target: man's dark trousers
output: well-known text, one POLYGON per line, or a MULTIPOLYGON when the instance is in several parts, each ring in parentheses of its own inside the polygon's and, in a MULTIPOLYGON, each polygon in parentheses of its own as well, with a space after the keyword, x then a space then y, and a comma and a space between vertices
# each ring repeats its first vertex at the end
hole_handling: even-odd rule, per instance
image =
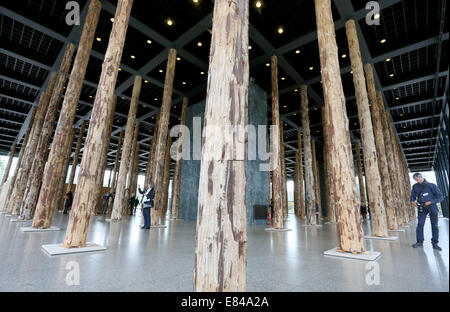
POLYGON ((151 220, 150 208, 145 208, 143 209, 144 223, 144 227, 146 228, 150 228, 151 220))
MULTIPOLYGON (((427 207, 429 211, 432 230, 432 237, 431 242, 437 244, 439 240, 438 219, 438 215, 439 211, 437 205, 433 204, 427 207)), ((416 229, 416 233, 417 241, 423 243, 424 239, 424 235, 423 230, 426 219, 428 212, 424 207, 424 211, 418 213, 418 224, 416 229)))

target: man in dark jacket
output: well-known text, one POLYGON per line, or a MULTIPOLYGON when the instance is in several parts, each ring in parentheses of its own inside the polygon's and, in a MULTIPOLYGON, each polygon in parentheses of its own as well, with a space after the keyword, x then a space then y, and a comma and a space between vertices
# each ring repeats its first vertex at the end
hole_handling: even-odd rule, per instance
POLYGON ((415 173, 412 178, 417 182, 412 189, 410 199, 412 205, 418 208, 418 222, 416 232, 417 242, 412 246, 415 248, 423 246, 424 236, 423 229, 427 215, 430 214, 430 219, 432 230, 432 238, 431 240, 433 248, 440 251, 443 250, 438 245, 439 236, 438 225, 438 216, 439 210, 436 204, 443 201, 443 195, 436 185, 425 180, 421 173, 415 173))
POLYGON ((73 198, 72 192, 69 190, 70 191, 66 193, 65 197, 65 201, 63 214, 67 214, 72 204, 73 198))
POLYGON ((154 187, 152 182, 149 182, 146 189, 143 192, 139 187, 138 189, 140 194, 143 194, 143 207, 144 225, 140 227, 143 229, 150 229, 151 222, 151 218, 150 209, 154 207, 154 203, 155 191, 153 187, 154 187))

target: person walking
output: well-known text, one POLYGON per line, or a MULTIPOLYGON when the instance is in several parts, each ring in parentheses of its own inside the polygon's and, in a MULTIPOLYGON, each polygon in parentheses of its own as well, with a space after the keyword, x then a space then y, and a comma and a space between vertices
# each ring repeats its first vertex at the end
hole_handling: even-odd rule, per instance
POLYGON ((430 219, 432 231, 432 237, 431 242, 434 249, 441 251, 442 249, 438 245, 439 238, 438 219, 439 210, 436 204, 443 201, 443 196, 437 185, 429 182, 424 179, 421 173, 414 173, 413 178, 417 183, 413 185, 410 198, 410 201, 413 206, 418 208, 418 222, 416 230, 416 234, 417 242, 411 247, 416 248, 423 246, 424 236, 423 230, 426 218, 429 213, 430 219))
POLYGON ((155 192, 153 182, 149 182, 145 190, 143 192, 140 187, 138 189, 139 193, 143 195, 143 207, 144 225, 140 227, 143 229, 150 229, 151 222, 151 218, 150 209, 154 207, 154 202, 155 192))

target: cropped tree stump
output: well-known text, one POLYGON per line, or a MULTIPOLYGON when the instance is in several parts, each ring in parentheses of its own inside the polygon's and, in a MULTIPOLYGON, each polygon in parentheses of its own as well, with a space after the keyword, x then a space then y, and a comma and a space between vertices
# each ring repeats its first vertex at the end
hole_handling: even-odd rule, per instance
POLYGON ((359 216, 359 210, 360 204, 357 193, 349 128, 345 99, 341 79, 338 54, 330 0, 315 0, 315 6, 317 30, 325 105, 328 106, 326 112, 328 123, 329 143, 329 153, 331 161, 331 168, 334 178, 333 182, 337 220, 338 236, 340 244, 340 249, 346 252, 361 253, 365 251, 363 233, 359 216))
POLYGON ((316 214, 316 204, 314 184, 313 162, 313 158, 311 142, 310 124, 309 117, 309 113, 307 93, 307 86, 302 84, 301 89, 301 115, 303 134, 304 149, 305 181, 305 194, 306 216, 306 224, 313 225, 317 225, 316 214))
MULTIPOLYGON (((361 137, 364 153, 364 165, 367 182, 369 205, 371 212, 372 235, 380 237, 388 237, 385 207, 383 201, 383 197, 380 174, 378 168, 379 167, 378 158, 374 135, 374 129, 372 125, 369 103, 364 72, 355 22, 353 19, 346 22, 346 31, 348 42, 353 73, 353 77, 361 131, 361 137)), ((361 171, 360 186, 361 202, 365 205, 364 188, 362 182, 362 173, 361 171)), ((357 158, 358 170, 361 165, 359 158, 357 158)))
POLYGON ((128 168, 130 164, 130 158, 132 150, 133 136, 134 126, 136 118, 137 109, 141 88, 142 80, 141 76, 136 76, 135 79, 133 90, 127 121, 120 164, 114 201, 113 208, 110 220, 117 221, 121 220, 122 216, 127 209, 128 203, 127 193, 125 192, 127 180, 128 168))
POLYGON ((272 127, 271 146, 272 154, 271 152, 272 160, 272 197, 274 214, 272 217, 272 227, 275 229, 284 229, 284 219, 283 214, 284 206, 283 180, 281 153, 282 149, 281 142, 280 130, 282 126, 280 121, 279 106, 278 75, 278 61, 276 56, 271 56, 271 75, 272 97, 272 127))
POLYGON ((101 170, 101 155, 104 151, 105 140, 104 139, 107 128, 109 115, 111 99, 113 97, 121 58, 133 0, 119 0, 116 11, 107 49, 105 55, 91 116, 90 123, 80 168, 79 177, 67 228, 64 244, 65 248, 81 247, 85 246, 91 212, 97 187, 96 182, 96 176, 104 173, 101 170))
POLYGON ((208 85, 204 122, 206 131, 204 131, 199 187, 194 269, 194 291, 227 292, 241 292, 246 290, 246 258, 247 242, 246 219, 246 163, 247 149, 246 144, 247 136, 245 128, 248 124, 248 83, 249 79, 248 40, 248 24, 249 2, 245 0, 230 1, 226 0, 215 0, 214 7, 208 85), (228 133, 231 125, 235 130, 232 136, 228 133), (206 127, 214 125, 209 132, 206 127))
MULTIPOLYGON (((372 68, 371 64, 366 64, 364 67, 366 75, 368 92, 372 113, 372 119, 374 135, 376 146, 376 154, 378 157, 378 163, 384 202, 386 213, 387 226, 389 230, 394 230, 398 229, 397 217, 396 217, 394 197, 389 170, 383 133, 381 118, 382 117, 377 100, 375 85, 372 68)), ((373 215, 372 200, 370 190, 370 183, 368 183, 369 199, 369 206, 371 210, 371 215, 373 215)), ((364 149, 364 155, 368 154, 364 149)), ((366 175, 368 175, 368 171, 366 169, 366 175)))
POLYGON ((84 134, 86 124, 86 120, 83 120, 80 127, 77 143, 71 169, 67 190, 71 190, 71 192, 73 188, 73 184, 79 156, 84 134))
MULTIPOLYGON (((181 177, 183 158, 182 160, 183 150, 183 142, 185 134, 182 127, 179 132, 178 144, 177 147, 177 155, 174 173, 173 176, 172 190, 171 209, 171 217, 174 219, 178 219, 179 215, 179 207, 180 193, 181 177)), ((183 101, 182 111, 180 121, 180 125, 184 126, 186 121, 186 117, 188 101, 188 98, 184 98, 183 101)))

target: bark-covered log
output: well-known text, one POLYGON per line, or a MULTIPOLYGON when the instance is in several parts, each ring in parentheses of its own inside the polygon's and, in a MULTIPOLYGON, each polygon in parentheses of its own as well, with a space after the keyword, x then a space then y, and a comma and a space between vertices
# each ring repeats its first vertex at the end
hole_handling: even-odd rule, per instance
MULTIPOLYGON (((155 186, 156 198, 161 195, 157 192, 161 193, 163 184, 164 170, 166 143, 168 132, 169 117, 172 98, 174 77, 175 76, 176 54, 176 50, 170 48, 167 63, 165 80, 163 96, 159 118, 154 157, 154 168, 151 174, 152 178, 151 178, 155 186)), ((152 214, 151 217, 151 225, 157 225, 159 217, 161 213, 161 207, 155 206, 155 208, 151 209, 152 214)), ((155 204, 159 201, 155 200, 155 204)))
POLYGON ((318 166, 317 155, 316 156, 317 151, 315 145, 315 141, 313 138, 311 141, 312 156, 313 164, 314 187, 314 192, 316 200, 316 204, 315 211, 317 218, 317 220, 319 220, 321 216, 322 205, 321 200, 320 183, 320 179, 318 166))
POLYGON ((285 221, 288 217, 288 205, 287 184, 287 178, 285 160, 284 136, 284 129, 283 124, 284 123, 280 122, 280 147, 281 152, 280 157, 282 168, 282 185, 283 207, 283 217, 285 221))
POLYGON ((140 147, 137 141, 134 147, 134 157, 132 173, 132 177, 130 183, 130 187, 129 191, 130 197, 134 195, 135 196, 136 196, 139 171, 139 155, 140 147))
POLYGON ((97 215, 97 211, 96 209, 100 206, 98 202, 102 200, 101 195, 103 187, 104 173, 106 169, 107 163, 107 156, 109 149, 110 142, 112 129, 114 120, 117 97, 113 96, 110 102, 110 108, 108 111, 108 121, 107 126, 105 132, 105 141, 104 150, 101 156, 100 164, 101 168, 100 172, 103 172, 96 177, 96 183, 97 187, 96 188, 93 196, 92 215, 97 215))
POLYGON ((134 127, 142 81, 141 76, 136 76, 135 79, 128 115, 122 152, 116 189, 112 213, 111 216, 111 220, 117 221, 121 220, 122 216, 127 209, 128 205, 128 200, 126 192, 126 187, 128 170, 130 163, 130 158, 132 150, 133 136, 134 127))
POLYGON ((299 208, 298 206, 299 211, 298 216, 302 219, 304 219, 306 215, 305 208, 305 200, 304 183, 303 162, 302 140, 302 135, 300 131, 297 132, 298 152, 298 179, 297 177, 298 183, 298 189, 299 208))
POLYGON ((214 12, 205 116, 205 127, 212 125, 211 131, 204 131, 199 187, 194 276, 194 291, 237 291, 241 292, 246 290, 246 258, 247 242, 246 219, 246 159, 247 153, 245 129, 248 123, 248 84, 249 76, 248 43, 248 24, 249 2, 245 0, 232 1, 224 0, 215 0, 214 5, 214 12), (234 135, 229 135, 229 126, 235 127, 234 135), (223 156, 215 151, 221 151, 223 156))
MULTIPOLYGON (((381 120, 382 116, 379 107, 375 87, 373 72, 371 64, 366 64, 364 68, 366 75, 368 93, 371 106, 373 129, 376 146, 376 152, 378 163, 380 177, 386 214, 387 226, 389 230, 395 230, 398 228, 398 224, 395 209, 393 190, 394 185, 391 184, 391 180, 389 172, 388 161, 386 157, 386 149, 383 134, 383 126, 381 120)), ((374 210, 372 204, 373 199, 371 197, 372 195, 370 190, 371 184, 369 181, 367 187, 368 188, 369 206, 371 210, 371 215, 373 220, 374 210)), ((364 155, 368 154, 364 145, 364 155)), ((366 168, 366 176, 368 177, 369 172, 366 168)), ((365 165, 367 169, 366 162, 365 165)))
POLYGON ((153 177, 154 167, 154 157, 156 145, 158 128, 159 122, 159 117, 160 115, 158 113, 154 126, 154 130, 153 137, 151 141, 151 144, 149 152, 148 157, 145 175, 144 185, 147 187, 148 181, 152 181, 153 177))
POLYGON ((64 244, 65 248, 80 247, 85 246, 92 206, 94 202, 93 197, 96 193, 96 176, 102 174, 100 164, 105 142, 104 138, 106 134, 107 127, 111 100, 114 93, 121 58, 133 0, 119 0, 116 11, 107 49, 105 55, 91 116, 90 123, 80 168, 79 177, 67 228, 64 244))
POLYGON ((307 86, 302 84, 301 89, 301 115, 303 134, 304 149, 305 183, 305 194, 306 216, 306 224, 314 225, 317 224, 315 209, 316 205, 314 182, 313 164, 310 127, 309 114, 308 102, 307 93, 307 86))
MULTIPOLYGON (((383 201, 383 196, 380 177, 377 150, 375 145, 374 130, 372 124, 365 78, 357 32, 354 19, 346 21, 346 31, 350 54, 353 76, 358 113, 360 124, 362 145, 364 152, 364 165, 367 182, 369 205, 371 211, 372 231, 372 235, 382 237, 388 237, 385 207, 383 201)), ((360 178, 360 186, 361 202, 365 204, 365 198, 363 193, 364 187, 360 178)), ((361 167, 359 158, 356 159, 361 167)))
MULTIPOLYGON (((63 173, 63 169, 66 151, 65 149, 68 138, 71 134, 70 128, 72 128, 76 110, 82 87, 92 46, 97 24, 101 9, 101 3, 97 0, 91 0, 78 47, 71 73, 54 136, 48 160, 42 180, 42 184, 36 209, 37 215, 44 217, 51 218, 52 213, 55 209, 56 197, 59 196, 55 191, 65 177, 66 172, 63 173)), ((37 221, 34 225, 39 226, 50 223, 47 221, 37 221)))
POLYGON ((165 157, 164 174, 162 190, 161 203, 160 201, 161 211, 161 216, 162 224, 165 220, 166 214, 167 214, 168 204, 168 195, 170 179, 170 169, 171 161, 170 150, 172 143, 172 139, 169 135, 167 142, 166 154, 165 157))
POLYGON ((335 178, 333 183, 338 226, 338 236, 341 250, 345 252, 361 253, 365 251, 363 233, 359 216, 360 203, 357 193, 351 144, 345 98, 342 85, 334 25, 331 8, 331 0, 315 0, 315 6, 317 30, 325 105, 328 106, 326 113, 329 121, 328 132, 330 136, 329 153, 331 160, 331 169, 335 178))
POLYGON ((11 148, 8 156, 8 160, 5 168, 3 173, 3 177, 1 182, 0 185, 0 193, 2 188, 4 183, 6 182, 9 175, 9 173, 16 149, 17 144, 15 143, 14 143, 11 148))
POLYGON ((84 135, 84 134, 86 123, 84 119, 81 124, 78 136, 78 138, 72 164, 67 190, 71 190, 73 194, 74 193, 73 186, 74 179, 79 157, 81 147, 84 135))
POLYGON ((395 148, 394 143, 391 137, 389 127, 389 119, 387 119, 382 93, 378 91, 377 94, 377 103, 380 111, 381 121, 383 133, 384 142, 386 153, 386 157, 391 181, 394 205, 396 213, 397 222, 400 227, 407 224, 409 220, 405 216, 404 211, 404 207, 408 204, 404 202, 403 198, 402 187, 401 172, 397 162, 398 161, 395 154, 395 148))
POLYGON ((272 198, 274 215, 272 217, 272 227, 275 229, 284 229, 284 221, 283 212, 284 208, 283 203, 284 196, 282 190, 283 179, 281 153, 281 138, 280 133, 281 124, 279 110, 279 101, 278 78, 278 61, 277 56, 271 56, 271 75, 272 97, 272 127, 273 132, 271 138, 272 175, 272 198))
MULTIPOLYGON (((172 190, 171 207, 171 217, 174 219, 178 219, 179 215, 179 207, 180 193, 181 177, 183 158, 182 160, 183 148, 184 132, 182 127, 179 132, 179 135, 177 149, 177 155, 174 173, 173 176, 172 190)), ((187 107, 188 103, 188 97, 183 99, 182 111, 180 121, 180 125, 184 127, 186 120, 187 107)))
MULTIPOLYGON (((117 182, 117 178, 119 166, 119 162, 121 153, 121 148, 123 140, 124 131, 122 130, 119 135, 119 139, 116 151, 115 162, 114 164, 113 175, 112 183, 110 188, 110 192, 111 194, 115 194, 116 186, 117 182)), ((107 215, 110 216, 112 209, 113 197, 110 197, 108 202, 107 215)), ((114 96, 115 100, 117 100, 118 99, 114 96)))
MULTIPOLYGON (((48 155, 46 153, 48 150, 56 119, 58 106, 61 98, 66 80, 66 77, 71 63, 74 47, 70 43, 67 49, 70 53, 64 56, 63 64, 61 66, 61 70, 58 72, 54 88, 51 96, 39 139, 36 147, 36 151, 26 184, 20 203, 17 207, 17 214, 22 218, 30 219, 36 207, 36 203, 42 183, 42 179, 48 155)), ((64 149, 66 141, 62 143, 64 149)), ((54 188, 51 192, 55 192, 54 188)))
POLYGON ((329 143, 330 145, 329 138, 328 129, 329 129, 326 110, 328 109, 325 105, 321 110, 324 142, 323 152, 324 156, 324 164, 325 180, 326 190, 327 212, 327 216, 328 222, 336 223, 336 216, 334 194, 334 188, 332 187, 334 178, 332 173, 330 160, 329 153, 329 143))
MULTIPOLYGON (((64 198, 65 195, 64 190, 66 180, 68 171, 68 167, 70 162, 72 151, 73 143, 75 135, 75 129, 71 129, 71 134, 66 143, 66 155, 65 155, 63 167, 62 172, 62 178, 59 183, 57 190, 57 195, 55 202, 55 209, 60 210, 63 208, 64 198)), ((69 190, 68 188, 66 194, 69 190)))
MULTIPOLYGON (((355 142, 355 152, 356 160, 358 171, 358 178, 359 182, 360 196, 361 206, 366 207, 367 207, 366 196, 365 190, 366 190, 365 184, 364 181, 364 177, 362 169, 361 156, 360 146, 358 142, 355 142)), ((381 181, 380 179, 380 183, 381 185, 381 181)), ((384 208, 384 203, 383 206, 384 208)))
MULTIPOLYGON (((12 192, 19 168, 21 167, 22 159, 31 135, 32 129, 34 124, 36 113, 39 108, 39 107, 35 109, 33 109, 30 121, 24 138, 21 146, 18 158, 15 169, 11 178, 6 194, 11 194, 12 192)), ((0 203, 1 204, 4 211, 8 211, 9 202, 10 196, 5 199, 4 203, 0 203)))
MULTIPOLYGON (((24 151, 23 157, 20 166, 16 166, 17 171, 17 175, 15 175, 15 180, 10 189, 11 193, 8 205, 8 209, 9 213, 12 213, 14 208, 18 206, 20 210, 20 205, 29 175, 30 170, 36 153, 36 148, 38 143, 45 117, 55 84, 56 83, 57 73, 52 73, 48 82, 47 89, 41 94, 37 110, 35 119, 33 123, 33 127, 30 134, 29 141, 24 151)), ((61 66, 70 61, 68 56, 71 51, 71 46, 73 49, 73 45, 67 45, 65 52, 65 57, 61 66)))
MULTIPOLYGON (((134 174, 135 176, 136 161, 137 163, 138 159, 136 156, 136 148, 138 145, 138 139, 139 135, 140 123, 136 121, 133 137, 131 157, 130 164, 128 170, 127 181, 128 197, 131 198, 136 192, 136 185, 133 185, 133 181, 135 181, 134 174)), ((137 182, 137 177, 136 180, 137 182)))

